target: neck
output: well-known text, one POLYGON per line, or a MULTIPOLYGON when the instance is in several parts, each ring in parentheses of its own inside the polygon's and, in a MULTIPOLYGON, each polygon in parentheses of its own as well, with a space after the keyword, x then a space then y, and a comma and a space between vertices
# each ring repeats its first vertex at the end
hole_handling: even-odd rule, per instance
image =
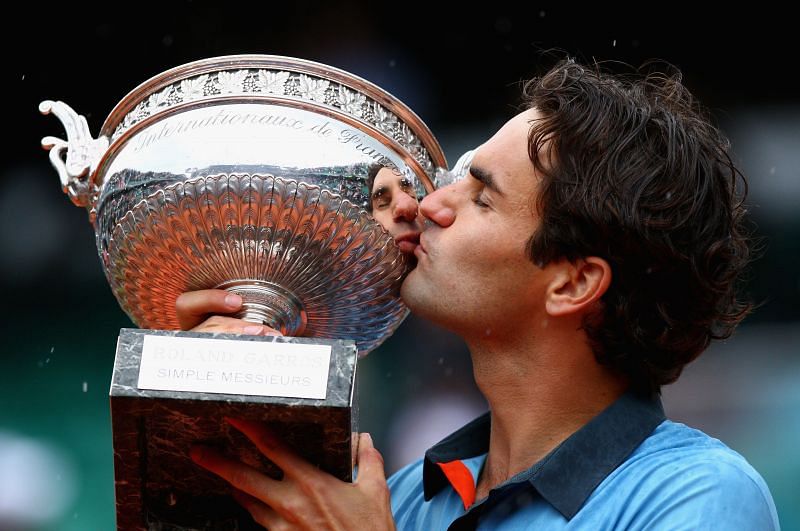
POLYGON ((607 407, 623 394, 627 386, 624 380, 598 364, 584 334, 575 334, 575 326, 566 326, 563 335, 550 328, 548 337, 522 337, 518 334, 508 338, 478 338, 468 342, 472 356, 475 380, 488 402, 492 416, 489 453, 478 483, 477 500, 485 497, 491 489, 530 467, 544 457, 559 444, 607 407))

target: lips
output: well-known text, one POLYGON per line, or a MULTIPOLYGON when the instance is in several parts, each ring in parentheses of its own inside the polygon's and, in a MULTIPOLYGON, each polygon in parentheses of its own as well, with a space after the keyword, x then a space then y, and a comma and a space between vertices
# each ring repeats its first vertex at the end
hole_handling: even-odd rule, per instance
POLYGON ((416 248, 419 244, 420 233, 416 232, 411 232, 403 234, 396 237, 395 240, 402 253, 410 254, 413 253, 416 248))

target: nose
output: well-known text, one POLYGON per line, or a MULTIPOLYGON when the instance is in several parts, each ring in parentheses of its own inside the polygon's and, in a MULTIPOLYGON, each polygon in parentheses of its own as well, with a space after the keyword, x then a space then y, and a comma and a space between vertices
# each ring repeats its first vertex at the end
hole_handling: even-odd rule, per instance
POLYGON ((399 193, 395 202, 394 202, 392 214, 393 214, 394 221, 406 221, 411 222, 415 220, 418 214, 418 203, 416 199, 405 193, 399 193))
POLYGON ((440 188, 426 196, 420 203, 420 213, 429 220, 442 227, 446 227, 452 224, 455 219, 455 211, 453 207, 453 199, 456 192, 454 183, 453 184, 440 188))

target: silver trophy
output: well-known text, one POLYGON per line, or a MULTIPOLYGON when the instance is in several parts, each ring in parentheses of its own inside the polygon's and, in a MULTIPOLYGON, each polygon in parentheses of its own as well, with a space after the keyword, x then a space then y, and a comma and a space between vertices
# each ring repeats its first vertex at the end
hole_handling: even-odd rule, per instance
MULTIPOLYGON (((436 179, 449 179, 443 152, 428 128, 409 108, 380 88, 347 72, 309 61, 269 55, 242 55, 207 59, 180 66, 151 78, 124 97, 105 121, 98 138, 91 137, 86 120, 62 102, 42 101, 39 111, 57 115, 67 131, 67 140, 47 136, 42 141, 71 201, 88 209, 104 271, 122 310, 142 329, 177 330, 175 299, 183 292, 216 287, 240 294, 245 302, 240 317, 304 339, 250 338, 245 346, 228 336, 230 349, 199 333, 125 331, 120 335, 111 390, 119 528, 165 529, 245 529, 234 512, 221 506, 216 493, 226 488, 198 471, 187 457, 187 445, 197 439, 224 447, 244 446, 222 421, 223 415, 270 422, 302 454, 343 479, 351 478, 355 416, 353 409, 355 359, 378 346, 408 314, 397 292, 410 263, 388 232, 368 214, 368 173, 378 165, 387 167, 412 183, 419 197, 433 190, 436 179), (242 391, 246 383, 312 380, 311 373, 276 374, 236 372, 241 385, 177 381, 217 377, 239 360, 298 360, 315 340, 328 348, 320 394, 298 392, 242 391), (152 380, 163 372, 173 378, 164 384, 143 384, 145 371, 167 352, 184 353, 170 365, 151 369, 152 380), (302 349, 298 354, 252 353, 268 342, 302 349), (216 355, 231 363, 198 366, 216 355), (195 365, 175 365, 188 356, 195 365)), ((257 466, 259 457, 246 450, 238 457, 257 466)))
POLYGON ((447 167, 443 152, 428 128, 410 109, 382 89, 351 74, 322 64, 280 56, 244 55, 206 59, 177 67, 150 79, 128 94, 108 116, 96 140, 89 131, 86 120, 62 102, 42 101, 40 112, 56 114, 67 131, 67 141, 47 136, 43 141, 64 189, 75 204, 88 208, 105 274, 122 309, 142 328, 177 329, 174 301, 184 291, 218 287, 240 294, 245 302, 240 317, 274 327, 286 335, 354 339, 362 355, 375 347, 397 327, 407 313, 396 294, 408 263, 391 238, 365 211, 370 193, 365 187, 368 168, 374 163, 392 168, 413 182, 420 196, 432 190, 437 171, 447 167))

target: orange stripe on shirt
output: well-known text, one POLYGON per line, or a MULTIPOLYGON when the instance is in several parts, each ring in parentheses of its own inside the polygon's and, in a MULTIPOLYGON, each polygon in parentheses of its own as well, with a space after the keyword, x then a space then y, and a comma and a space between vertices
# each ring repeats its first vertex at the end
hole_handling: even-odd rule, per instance
POLYGON ((474 503, 476 495, 476 488, 475 481, 470 471, 460 459, 445 463, 437 463, 458 495, 460 496, 466 511, 474 503))

